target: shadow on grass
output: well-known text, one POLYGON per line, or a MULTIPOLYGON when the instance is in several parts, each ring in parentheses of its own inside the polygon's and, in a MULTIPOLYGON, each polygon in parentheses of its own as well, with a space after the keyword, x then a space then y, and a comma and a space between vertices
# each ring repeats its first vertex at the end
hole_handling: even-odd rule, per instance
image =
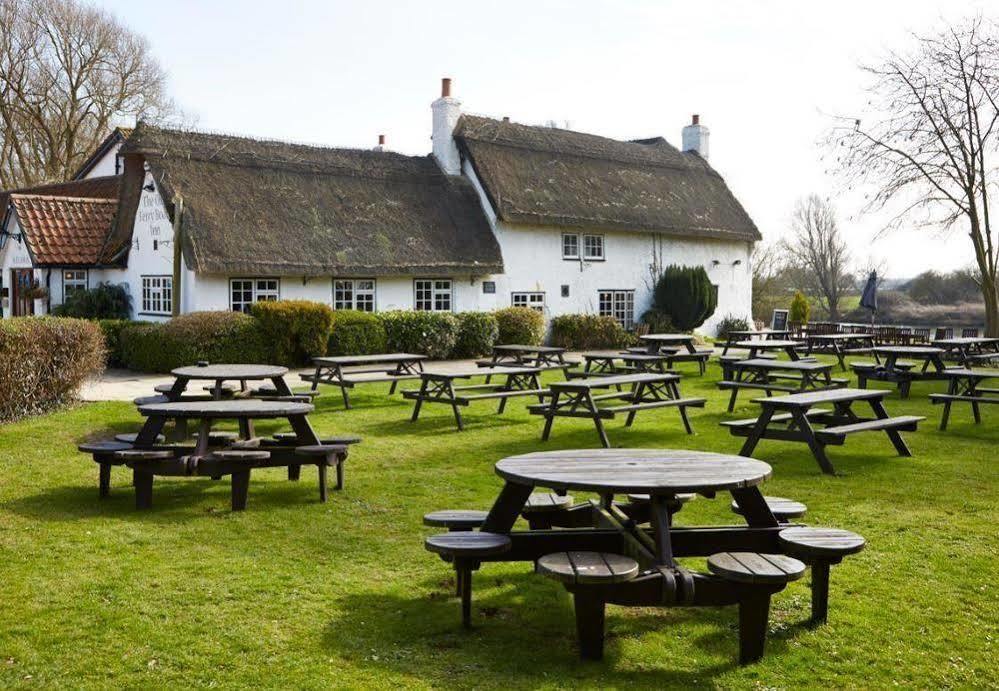
MULTIPOLYGON (((616 685, 675 687, 699 686, 738 667, 738 632, 736 608, 629 608, 608 606, 604 660, 597 662, 581 661, 578 654, 571 594, 533 573, 496 576, 476 572, 473 587, 473 629, 464 631, 460 623, 460 603, 453 594, 454 577, 417 584, 412 596, 372 592, 347 594, 340 603, 342 615, 328 623, 323 636, 324 646, 357 664, 377 670, 426 678, 429 663, 435 677, 445 676, 444 687, 463 688, 501 678, 507 687, 536 686, 542 677, 563 684, 578 680, 599 680, 616 685), (644 637, 665 635, 681 640, 652 648, 658 654, 651 658, 639 652, 640 660, 626 660, 624 649, 644 637), (697 655, 683 655, 683 647, 696 646, 697 655)), ((794 624, 776 627, 768 637, 766 657, 780 657, 786 650, 789 639, 806 626, 794 624)))

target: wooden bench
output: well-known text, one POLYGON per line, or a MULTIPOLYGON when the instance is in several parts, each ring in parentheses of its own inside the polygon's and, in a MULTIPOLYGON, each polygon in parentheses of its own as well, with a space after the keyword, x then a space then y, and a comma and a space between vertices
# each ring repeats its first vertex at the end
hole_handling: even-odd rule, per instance
POLYGON ((812 570, 811 579, 812 602, 811 607, 811 622, 816 623, 823 623, 827 620, 829 576, 831 566, 838 563, 846 556, 857 553, 864 548, 866 541, 861 536, 846 530, 814 527, 793 527, 781 531, 778 536, 779 543, 785 553, 810 565, 812 570))
POLYGON ((401 393, 405 399, 415 401, 411 422, 416 422, 425 403, 439 403, 451 406, 458 431, 464 430, 464 422, 458 406, 466 407, 475 401, 498 400, 497 414, 503 414, 508 399, 525 396, 536 397, 540 402, 550 391, 541 387, 540 378, 541 368, 524 366, 502 367, 496 366, 478 373, 458 372, 420 372, 421 386, 419 390, 405 390, 401 393), (455 380, 467 380, 485 374, 488 380, 494 375, 506 378, 502 384, 488 383, 455 386, 455 380))
POLYGON ((706 398, 681 398, 678 385, 679 376, 675 374, 653 373, 627 374, 550 383, 551 395, 547 403, 528 406, 530 414, 543 416, 546 420, 542 435, 542 441, 548 440, 555 417, 587 418, 592 420, 604 447, 611 447, 602 422, 623 413, 627 414, 625 426, 630 427, 639 411, 658 408, 673 407, 677 408, 687 434, 693 433, 685 410, 689 407, 704 407, 706 398), (619 391, 602 394, 594 394, 599 390, 614 388, 619 386, 631 387, 630 391, 619 391), (604 401, 625 401, 617 405, 605 405, 604 401))
POLYGON ((480 567, 480 558, 501 554, 510 551, 512 544, 510 537, 506 535, 483 532, 474 532, 456 531, 432 536, 426 539, 425 548, 452 562, 456 575, 456 588, 460 595, 462 610, 462 624, 466 629, 471 627, 472 572, 480 567))
POLYGON ((548 529, 554 527, 562 514, 572 507, 574 500, 571 495, 545 492, 534 492, 529 496, 521 510, 521 514, 532 530, 548 529))
MULTIPOLYGON (((828 427, 815 431, 816 437, 825 444, 838 445, 843 444, 846 436, 856 433, 875 431, 892 431, 900 432, 904 431, 911 432, 916 431, 919 422, 925 420, 925 417, 917 416, 898 416, 887 418, 868 420, 828 427)), ((907 455, 900 451, 900 455, 907 455)))
POLYGON ((318 475, 320 495, 320 501, 324 504, 327 500, 327 468, 334 465, 336 472, 336 490, 342 490, 344 486, 344 465, 347 455, 347 447, 343 445, 331 445, 323 444, 300 446, 295 448, 296 455, 314 458, 318 469, 318 475))
POLYGON ((956 395, 937 393, 933 393, 929 395, 931 403, 935 405, 944 404, 944 410, 941 419, 940 430, 946 430, 950 413, 950 408, 953 403, 969 403, 972 408, 975 423, 980 425, 981 421, 980 404, 999 404, 999 398, 995 397, 985 396, 956 395))
POLYGON ((300 375, 302 380, 311 383, 311 391, 317 391, 320 383, 326 384, 340 388, 345 407, 351 408, 348 391, 358 384, 381 382, 391 382, 390 395, 394 394, 399 381, 418 379, 423 369, 423 363, 428 357, 424 355, 407 353, 393 353, 387 354, 323 357, 312 358, 315 369, 314 373, 300 375), (358 375, 376 374, 381 376, 358 378, 358 375))
MULTIPOLYGON (((804 504, 784 497, 776 497, 764 496, 764 499, 771 512, 778 521, 782 523, 786 523, 795 518, 799 518, 805 515, 808 507, 804 504)), ((733 501, 730 506, 732 512, 737 514, 742 515, 742 510, 738 503, 733 501)))
POLYGON ((474 510, 440 510, 424 514, 423 525, 445 528, 452 532, 457 531, 470 531, 480 529, 488 514, 488 511, 474 510))
POLYGON ((132 443, 118 440, 103 440, 82 443, 77 447, 80 452, 91 454, 95 463, 99 465, 99 497, 103 499, 109 496, 110 490, 111 470, 112 466, 124 464, 124 460, 116 456, 117 452, 132 449, 132 443))
POLYGON ((747 664, 760 660, 764 651, 771 596, 785 587, 789 583, 802 577, 806 567, 801 561, 785 555, 748 552, 722 552, 710 556, 707 560, 708 569, 714 575, 744 587, 739 594, 740 664, 747 664))

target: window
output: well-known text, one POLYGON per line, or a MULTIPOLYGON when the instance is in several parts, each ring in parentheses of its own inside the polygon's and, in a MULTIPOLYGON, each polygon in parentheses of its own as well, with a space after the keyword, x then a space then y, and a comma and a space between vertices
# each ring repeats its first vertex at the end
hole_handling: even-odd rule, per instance
POLYGON ((515 307, 528 307, 540 312, 544 312, 545 302, 545 293, 541 292, 521 292, 517 293, 512 293, 512 305, 515 307))
POLYGON ((73 293, 86 290, 87 286, 87 274, 86 270, 65 270, 63 273, 63 301, 68 300, 73 293))
POLYGON ((142 313, 156 315, 168 315, 172 313, 172 298, 173 276, 141 276, 142 288, 142 313))
POLYGON ((483 281, 482 286, 483 290, 483 294, 496 294, 496 285, 495 281, 483 281))
POLYGON ((279 279, 257 279, 248 278, 244 279, 231 279, 230 287, 231 311, 248 312, 251 305, 257 302, 274 301, 279 300, 279 279))
POLYGON ((634 290, 608 290, 598 292, 599 316, 613 316, 626 330, 634 327, 634 290))
POLYGON ((561 297, 566 298, 570 297, 570 286, 567 284, 561 284, 561 297))
POLYGON ((579 259, 579 238, 578 234, 562 234, 562 253, 564 259, 579 259))
POLYGON ((600 261, 604 260, 604 237, 601 235, 583 235, 583 248, 584 252, 583 257, 585 260, 596 261, 600 261))
POLYGON ((335 310, 350 309, 367 312, 375 312, 375 279, 340 279, 333 282, 334 295, 333 306, 335 310))
POLYGON ((452 281, 448 279, 418 279, 414 281, 415 299, 414 305, 416 310, 423 311, 452 311, 452 281))

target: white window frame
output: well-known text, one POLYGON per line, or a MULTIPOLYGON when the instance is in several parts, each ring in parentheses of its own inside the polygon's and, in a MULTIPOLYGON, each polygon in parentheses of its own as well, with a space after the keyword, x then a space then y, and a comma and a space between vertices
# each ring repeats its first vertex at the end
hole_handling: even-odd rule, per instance
POLYGON ((605 239, 605 235, 590 234, 582 235, 582 247, 583 259, 586 261, 605 261, 606 257, 605 239), (592 243, 599 249, 599 252, 590 253, 591 240, 596 242, 592 243))
POLYGON ((562 257, 566 260, 580 260, 580 236, 576 233, 563 233, 561 237, 562 247, 562 257), (567 251, 567 242, 570 238, 575 247, 575 252, 567 251))
POLYGON ((62 269, 63 298, 64 303, 73 291, 82 291, 88 289, 88 271, 85 269, 62 269), (76 274, 71 279, 68 274, 76 274))
POLYGON ((526 307, 544 313, 546 307, 545 292, 540 292, 519 291, 511 293, 511 305, 515 307, 526 307))
POLYGON ((635 291, 631 289, 604 289, 598 291, 598 315, 603 316, 612 316, 627 330, 634 328, 635 319, 634 308, 634 301, 635 291))
POLYGON ((377 309, 376 292, 377 286, 376 279, 335 279, 333 281, 333 310, 354 310, 374 313, 377 309))
POLYGON ((172 312, 173 286, 173 275, 144 275, 140 277, 141 289, 141 309, 140 313, 145 315, 170 316, 172 312))
POLYGON ((449 278, 423 278, 414 280, 413 286, 414 294, 414 311, 452 312, 454 304, 453 295, 453 281, 449 278), (446 300, 446 307, 442 306, 446 300))
POLYGON ((251 305, 259 302, 280 300, 280 278, 272 278, 238 277, 229 279, 229 298, 231 311, 248 312, 251 305), (240 295, 238 301, 234 295, 234 291, 239 284, 240 295))

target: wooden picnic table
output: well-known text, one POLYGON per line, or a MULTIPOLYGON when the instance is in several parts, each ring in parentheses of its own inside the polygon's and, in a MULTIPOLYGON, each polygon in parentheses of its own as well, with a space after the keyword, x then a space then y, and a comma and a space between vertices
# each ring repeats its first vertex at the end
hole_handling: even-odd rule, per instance
POLYGON ((760 353, 773 352, 783 352, 787 354, 790 360, 795 361, 800 359, 797 349, 805 346, 805 342, 794 340, 769 339, 767 340, 746 340, 735 343, 734 347, 748 349, 749 353, 749 359, 756 359, 760 353))
POLYGON ((312 464, 316 462, 296 454, 296 447, 316 446, 321 444, 306 416, 314 410, 313 404, 303 402, 240 399, 236 400, 152 403, 138 406, 138 412, 147 418, 134 443, 134 449, 166 450, 175 452, 171 458, 134 464, 133 468, 138 508, 151 506, 154 475, 207 476, 217 478, 227 474, 232 476, 233 510, 245 509, 251 468, 287 466, 289 479, 298 480, 302 464, 312 464), (239 424, 241 438, 250 439, 253 434, 253 420, 286 419, 296 435, 295 443, 268 448, 269 458, 251 461, 218 459, 209 450, 209 438, 213 424, 221 420, 236 420, 239 424), (161 446, 157 440, 167 421, 186 418, 200 421, 194 449, 179 446, 161 446))
POLYGON ((789 392, 811 390, 820 390, 845 386, 847 382, 845 379, 834 379, 831 375, 832 365, 815 361, 800 360, 796 361, 783 361, 767 359, 747 359, 728 362, 725 369, 731 373, 729 378, 718 383, 719 389, 732 391, 727 411, 733 412, 738 393, 742 389, 757 389, 766 391, 768 396, 775 391, 789 392))
POLYGON ((697 354, 695 337, 691 334, 647 334, 639 337, 647 346, 647 352, 654 354, 660 352, 663 348, 672 346, 678 349, 682 349, 691 354, 697 354))
POLYGON ((170 372, 176 378, 171 388, 163 393, 170 401, 181 401, 188 386, 191 381, 212 381, 210 392, 213 399, 220 400, 223 396, 223 387, 226 382, 239 382, 241 394, 248 393, 247 381, 271 381, 278 395, 293 395, 284 378, 288 373, 288 368, 279 366, 251 364, 205 364, 176 368, 170 372))
POLYGON ((348 390, 358 384, 373 382, 391 382, 390 395, 394 394, 399 381, 418 379, 423 369, 423 362, 428 359, 426 355, 409 353, 391 353, 385 354, 320 357, 312 358, 315 369, 313 374, 301 375, 303 380, 311 382, 312 390, 316 391, 320 383, 329 384, 340 388, 345 408, 351 409, 348 390), (357 375, 377 374, 382 376, 357 378, 357 375))
POLYGON ((548 441, 554 418, 561 417, 588 418, 592 420, 603 446, 609 447, 610 443, 603 425, 603 419, 612 419, 618 414, 627 413, 626 426, 630 427, 637 413, 641 410, 676 406, 687 434, 693 433, 686 412, 686 407, 703 407, 706 401, 702 398, 682 398, 679 391, 679 376, 675 374, 642 372, 638 373, 601 376, 549 383, 550 395, 547 402, 529 406, 529 413, 546 417, 541 440, 548 441), (619 390, 596 395, 598 390, 617 388, 619 390), (607 406, 601 405, 606 401, 618 401, 616 405, 607 406), (620 387, 628 387, 623 392, 620 387))
POLYGON ((495 367, 479 372, 420 372, 421 386, 419 390, 403 390, 404 398, 416 401, 410 421, 415 422, 419 417, 422 405, 426 403, 440 403, 450 405, 459 431, 465 429, 459 406, 468 406, 471 402, 479 400, 499 400, 497 414, 503 414, 508 398, 524 396, 536 396, 541 402, 548 391, 542 388, 539 379, 542 368, 534 367, 514 366, 516 367, 495 367), (479 376, 487 376, 490 380, 483 384, 454 386, 455 380, 467 380, 479 376), (502 383, 496 384, 490 381, 493 376, 506 378, 502 383))
POLYGON ((665 372, 670 364, 671 355, 660 353, 655 354, 613 351, 594 351, 582 353, 584 367, 582 371, 572 373, 570 378, 583 378, 595 376, 605 376, 635 372, 665 372))
POLYGON ((519 365, 543 367, 548 366, 560 366, 573 363, 568 363, 565 357, 566 349, 561 347, 517 344, 493 345, 491 360, 485 361, 483 366, 504 365, 519 365))
POLYGON ((875 347, 874 335, 869 333, 837 333, 833 334, 806 334, 807 345, 807 355, 812 355, 814 349, 826 352, 830 352, 836 356, 842 371, 847 371, 845 356, 850 353, 867 352, 872 352, 875 347))
POLYGON ((847 436, 856 433, 872 431, 884 431, 900 456, 909 457, 911 453, 901 436, 900 431, 916 431, 917 425, 925 417, 909 416, 891 417, 882 403, 888 391, 845 388, 821 390, 753 400, 763 408, 759 418, 721 422, 733 435, 747 437, 739 455, 750 457, 761 439, 801 442, 807 444, 823 472, 834 475, 835 471, 825 452, 825 445, 843 445, 847 436), (853 403, 867 402, 874 414, 874 418, 861 418, 852 409, 853 403), (832 404, 833 410, 814 408, 824 404, 832 404), (824 425, 816 431, 812 424, 824 425))
POLYGON ((722 355, 727 355, 729 347, 735 347, 737 342, 745 340, 752 340, 761 338, 765 340, 774 339, 788 339, 791 335, 791 331, 787 330, 781 330, 764 329, 760 330, 733 330, 728 332, 725 344, 723 348, 722 355))
MULTIPOLYGON (((743 550, 781 553, 778 533, 787 526, 777 522, 758 487, 773 472, 768 464, 749 458, 696 451, 640 449, 614 450, 573 450, 526 454, 500 460, 494 468, 505 484, 482 525, 481 531, 510 537, 510 550, 481 560, 547 563, 562 553, 585 555, 590 552, 612 564, 626 555, 638 562, 639 572, 631 577, 580 580, 565 586, 574 594, 578 637, 583 658, 600 659, 603 651, 605 603, 645 607, 715 607, 740 603, 740 657, 745 663, 762 656, 768 617, 766 606, 754 607, 748 605, 759 592, 712 574, 693 571, 677 563, 677 558, 710 556, 723 551, 743 550), (599 493, 602 501, 583 504, 570 510, 585 515, 575 521, 576 528, 557 530, 512 530, 535 487, 560 491, 574 490, 599 493), (694 492, 713 497, 717 492, 728 492, 738 506, 747 524, 727 527, 679 527, 672 525, 669 504, 675 495, 694 492), (645 528, 625 514, 612 496, 633 493, 650 495, 651 519, 645 528)), ((770 594, 783 588, 777 585, 764 596, 768 605, 770 594)))
POLYGON ((934 339, 932 345, 944 349, 944 358, 953 357, 962 366, 969 366, 977 362, 986 362, 999 359, 999 338, 981 337, 958 337, 954 338, 934 339))
POLYGON ((913 381, 937 380, 946 378, 943 372, 947 368, 942 358, 944 352, 941 348, 926 346, 877 346, 872 349, 872 353, 883 361, 879 364, 852 363, 851 368, 857 376, 860 388, 865 388, 869 379, 896 383, 901 398, 907 398, 913 381), (899 362, 900 358, 916 361, 915 365, 908 362, 899 362))
POLYGON ((999 371, 972 370, 967 368, 946 368, 942 374, 948 381, 947 392, 943 394, 935 393, 930 394, 930 399, 933 404, 940 404, 944 405, 940 426, 940 430, 946 430, 951 410, 952 403, 967 403, 971 406, 975 424, 981 424, 980 405, 999 404, 999 388, 988 388, 980 385, 986 380, 999 378, 999 371))

